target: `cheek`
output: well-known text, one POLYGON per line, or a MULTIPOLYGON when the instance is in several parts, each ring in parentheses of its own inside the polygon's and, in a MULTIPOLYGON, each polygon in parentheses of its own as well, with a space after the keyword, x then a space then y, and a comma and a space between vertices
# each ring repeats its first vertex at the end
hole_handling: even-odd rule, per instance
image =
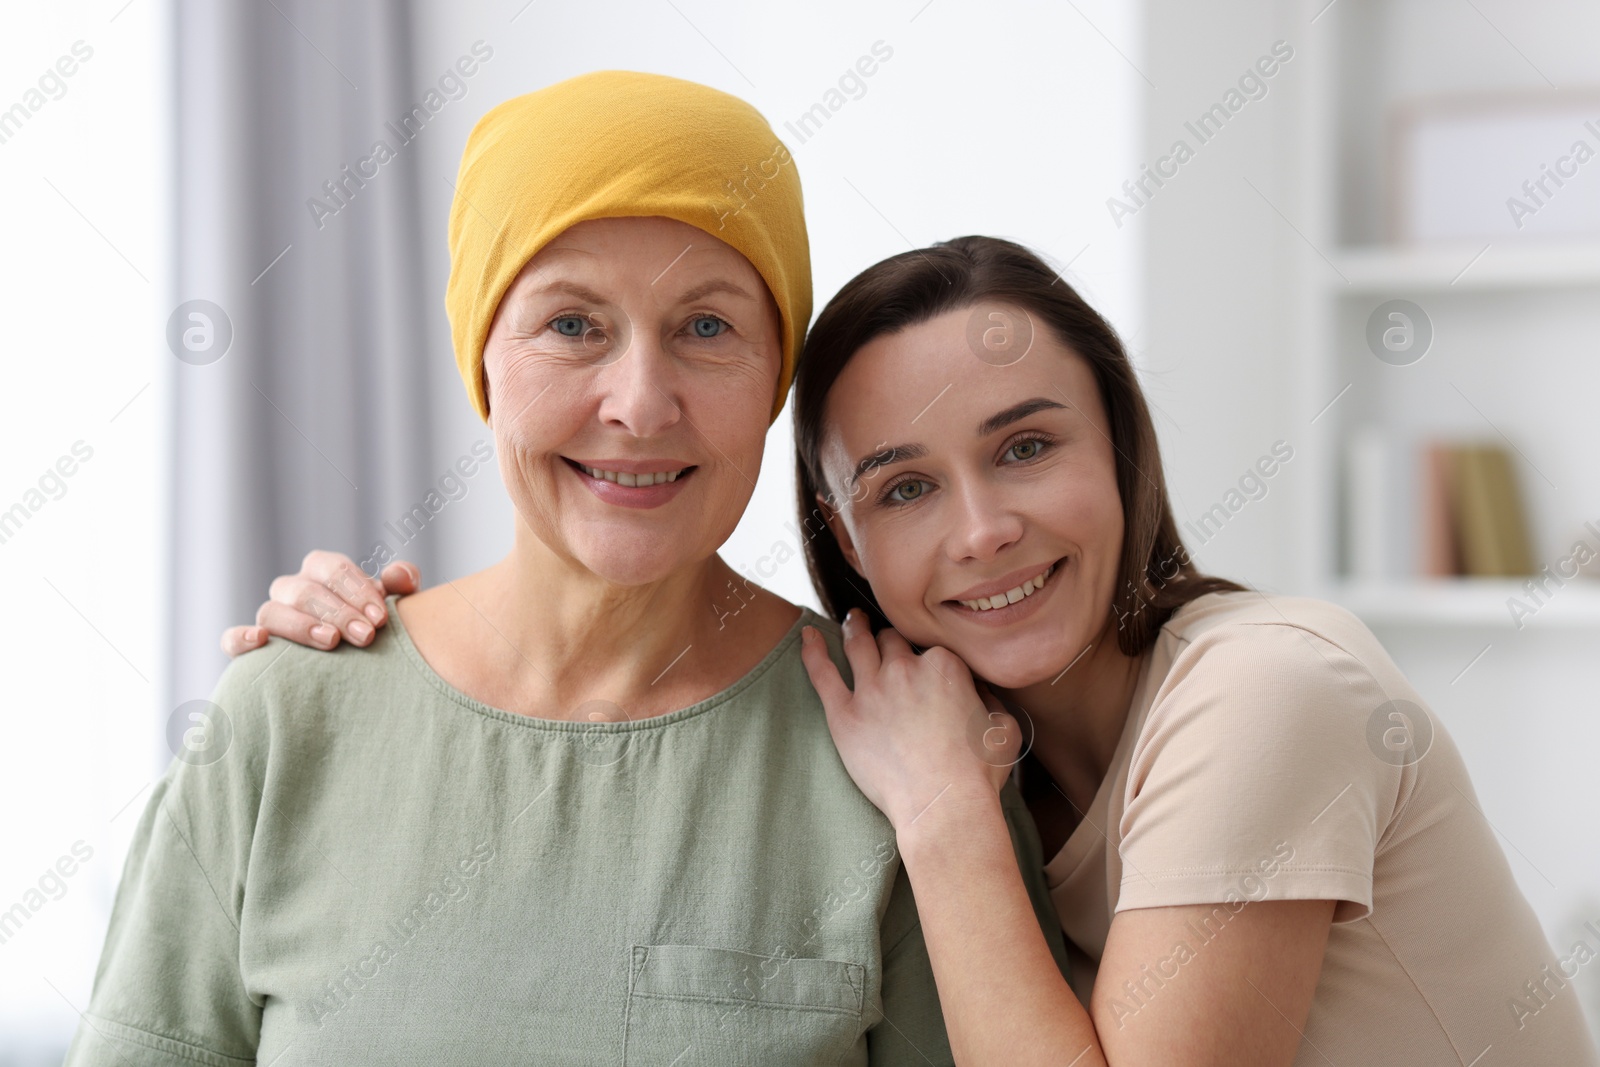
POLYGON ((933 585, 933 565, 938 556, 937 547, 919 536, 921 524, 898 524, 891 522, 858 524, 852 533, 862 565, 863 574, 879 604, 892 623, 907 639, 919 644, 939 643, 926 623, 929 607, 927 600, 933 585))
MULTIPOLYGON (((708 442, 715 447, 705 449, 709 463, 726 458, 743 470, 752 459, 757 469, 765 446, 777 377, 758 367, 735 365, 692 377, 685 381, 676 401, 689 425, 685 427, 700 445, 708 442)), ((747 474, 753 479, 756 471, 750 469, 747 474)))
POLYGON ((490 407, 497 429, 515 430, 517 437, 542 435, 540 423, 549 424, 551 410, 576 403, 577 383, 569 368, 531 351, 512 349, 486 354, 484 372, 490 407), (538 414, 530 419, 537 428, 527 426, 532 412, 538 414))
POLYGON ((1098 468, 1074 470, 1058 484, 1054 494, 1057 505, 1052 509, 1054 525, 1067 537, 1083 544, 1084 550, 1119 551, 1124 523, 1121 500, 1114 472, 1098 468))
POLYGON ((491 410, 498 454, 513 465, 529 461, 548 453, 565 451, 564 446, 578 438, 586 424, 592 421, 595 406, 584 390, 575 386, 545 381, 532 390, 525 388, 529 381, 510 389, 502 396, 493 397, 491 410))

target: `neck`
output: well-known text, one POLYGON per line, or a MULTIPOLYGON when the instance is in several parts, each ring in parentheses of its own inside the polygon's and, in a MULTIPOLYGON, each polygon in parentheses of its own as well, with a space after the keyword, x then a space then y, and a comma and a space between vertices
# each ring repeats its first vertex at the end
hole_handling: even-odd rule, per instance
POLYGON ((1084 811, 1109 770, 1126 721, 1141 666, 1149 652, 1130 658, 1118 647, 1115 620, 1109 617, 1104 628, 1065 670, 1051 680, 1000 692, 1027 712, 1034 731, 1033 754, 1072 802, 1084 811))
POLYGON ((523 706, 554 709, 548 717, 568 717, 566 711, 596 700, 616 705, 632 719, 673 711, 711 695, 720 676, 717 665, 741 659, 735 636, 783 601, 739 577, 718 555, 681 567, 657 580, 637 585, 617 585, 554 553, 518 520, 514 548, 501 562, 454 583, 461 604, 455 614, 469 631, 480 636, 486 660, 501 674, 506 691, 522 695, 523 706))

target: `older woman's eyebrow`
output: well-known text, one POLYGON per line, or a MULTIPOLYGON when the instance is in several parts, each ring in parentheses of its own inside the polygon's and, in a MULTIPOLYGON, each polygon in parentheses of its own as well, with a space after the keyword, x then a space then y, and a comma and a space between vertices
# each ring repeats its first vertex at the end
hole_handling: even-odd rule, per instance
POLYGON ((723 293, 751 300, 756 299, 747 289, 729 280, 723 279, 712 279, 691 288, 677 298, 679 303, 693 303, 715 293, 723 293))
POLYGON ((1037 397, 1016 404, 983 420, 977 427, 976 435, 980 437, 987 436, 1041 410, 1063 409, 1067 406, 1044 397, 1037 397))
POLYGON ((849 480, 849 485, 853 488, 860 478, 879 467, 903 461, 925 457, 929 451, 925 445, 910 443, 881 449, 874 453, 861 459, 857 464, 849 480))
POLYGON ((533 291, 535 295, 558 293, 568 295, 589 303, 609 303, 608 298, 594 290, 575 282, 564 280, 556 280, 533 291))

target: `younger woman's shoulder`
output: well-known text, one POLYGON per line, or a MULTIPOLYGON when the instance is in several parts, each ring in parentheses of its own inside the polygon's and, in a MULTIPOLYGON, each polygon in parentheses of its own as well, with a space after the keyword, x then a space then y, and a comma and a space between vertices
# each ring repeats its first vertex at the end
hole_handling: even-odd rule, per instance
POLYGON ((1153 720, 1200 723, 1244 729, 1267 718, 1287 726, 1286 711, 1303 725, 1308 714, 1332 722, 1364 721, 1389 701, 1401 698, 1420 705, 1422 700, 1372 631, 1348 609, 1323 599, 1246 591, 1207 595, 1182 608, 1163 629, 1151 651, 1153 684, 1148 693, 1153 720))
POLYGON ((1259 641, 1292 635, 1293 630, 1315 637, 1360 658, 1382 648, 1375 636, 1362 620, 1345 607, 1324 599, 1245 590, 1210 593, 1186 604, 1171 617, 1159 636, 1173 655, 1190 646, 1259 641))

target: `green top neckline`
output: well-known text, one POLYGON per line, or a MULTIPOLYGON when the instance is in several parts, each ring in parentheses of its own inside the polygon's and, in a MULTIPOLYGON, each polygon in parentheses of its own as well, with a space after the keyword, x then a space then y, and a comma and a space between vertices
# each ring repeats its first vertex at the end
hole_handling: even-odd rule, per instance
POLYGON ((812 608, 800 604, 801 614, 769 652, 748 672, 725 689, 686 707, 662 714, 624 722, 580 722, 546 719, 500 709, 476 699, 448 682, 430 666, 415 645, 400 617, 396 605, 399 594, 390 594, 385 600, 390 628, 398 645, 413 667, 427 683, 455 704, 490 719, 512 723, 525 728, 568 732, 621 733, 669 726, 705 714, 734 699, 761 679, 798 639, 803 625, 815 625, 824 620, 812 608))

